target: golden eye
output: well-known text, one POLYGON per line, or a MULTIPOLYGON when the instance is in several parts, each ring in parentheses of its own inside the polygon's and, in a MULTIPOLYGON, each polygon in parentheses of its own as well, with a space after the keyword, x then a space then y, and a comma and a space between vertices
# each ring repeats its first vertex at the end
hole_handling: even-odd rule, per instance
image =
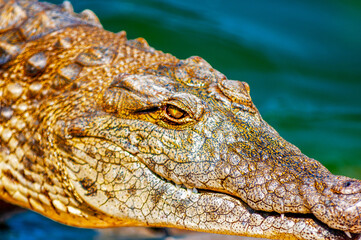
POLYGON ((167 105, 165 108, 166 114, 171 118, 176 119, 180 119, 186 116, 187 114, 186 112, 177 107, 173 105, 167 105))

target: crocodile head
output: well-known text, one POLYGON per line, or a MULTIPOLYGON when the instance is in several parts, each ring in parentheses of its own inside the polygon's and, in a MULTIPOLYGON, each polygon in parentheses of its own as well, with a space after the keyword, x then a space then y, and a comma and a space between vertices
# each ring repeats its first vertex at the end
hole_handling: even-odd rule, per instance
POLYGON ((361 230, 361 181, 331 174, 326 168, 317 161, 302 154, 298 148, 281 138, 277 132, 265 122, 251 100, 248 83, 229 80, 199 57, 193 57, 185 60, 167 64, 156 64, 111 77, 106 86, 97 91, 84 90, 81 99, 73 100, 69 112, 56 120, 58 138, 55 142, 66 164, 67 176, 77 195, 90 206, 104 214, 142 225, 171 226, 207 231, 275 238, 338 239, 357 237, 361 230))
POLYGON ((229 80, 198 56, 181 60, 153 49, 142 39, 128 41, 124 32, 116 34, 103 30, 95 15, 88 10, 78 14, 73 13, 71 5, 67 2, 60 6, 32 1, 0 1, 0 22, 2 26, 0 36, 0 198, 37 211, 57 221, 80 227, 104 227, 134 225, 175 227, 193 230, 278 239, 357 239, 361 230, 361 181, 333 175, 317 161, 302 154, 300 150, 280 137, 276 131, 265 122, 252 102, 247 83, 229 80))

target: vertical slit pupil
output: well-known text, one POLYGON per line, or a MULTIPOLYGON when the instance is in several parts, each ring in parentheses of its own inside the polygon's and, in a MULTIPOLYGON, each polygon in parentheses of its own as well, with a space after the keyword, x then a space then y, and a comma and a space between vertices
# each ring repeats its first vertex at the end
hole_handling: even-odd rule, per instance
POLYGON ((166 113, 171 117, 175 119, 179 119, 185 116, 185 112, 177 107, 172 105, 167 105, 166 109, 166 113))

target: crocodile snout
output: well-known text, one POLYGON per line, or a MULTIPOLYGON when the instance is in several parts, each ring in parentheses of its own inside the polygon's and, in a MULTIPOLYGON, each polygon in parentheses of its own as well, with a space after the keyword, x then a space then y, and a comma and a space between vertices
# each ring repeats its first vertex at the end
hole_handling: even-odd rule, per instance
POLYGON ((331 191, 337 194, 354 194, 361 193, 361 181, 354 179, 349 178, 341 176, 337 176, 337 177, 339 180, 331 187, 331 191))
POLYGON ((315 184, 314 190, 306 195, 309 204, 310 204, 312 213, 320 220, 328 225, 329 227, 353 233, 361 233, 361 181, 342 176, 331 176, 322 180, 322 183, 315 184), (316 186, 320 184, 326 186, 321 192, 316 186))

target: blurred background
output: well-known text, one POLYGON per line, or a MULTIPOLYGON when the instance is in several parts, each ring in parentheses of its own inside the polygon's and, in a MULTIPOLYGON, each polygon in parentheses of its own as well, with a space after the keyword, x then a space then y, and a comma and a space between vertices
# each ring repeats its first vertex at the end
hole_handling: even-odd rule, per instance
MULTIPOLYGON (((250 85, 252 98, 265 120, 277 130, 284 138, 297 146, 307 155, 320 161, 333 173, 361 179, 361 0, 340 1, 332 0, 325 1, 319 0, 264 0, 248 1, 230 0, 226 1, 216 0, 197 1, 193 0, 72 0, 76 13, 88 8, 93 10, 99 18, 105 29, 115 32, 125 30, 129 39, 144 37, 152 47, 172 54, 182 59, 195 55, 201 56, 230 79, 246 81, 250 85)), ((0 239, 122 239, 110 230, 100 234, 94 231, 70 228, 56 224, 33 213, 27 212, 10 218, 7 222, 10 228, 0 229, 0 239), (54 228, 57 234, 51 235, 43 230, 54 228)), ((49 1, 58 4, 63 1, 49 1)))

